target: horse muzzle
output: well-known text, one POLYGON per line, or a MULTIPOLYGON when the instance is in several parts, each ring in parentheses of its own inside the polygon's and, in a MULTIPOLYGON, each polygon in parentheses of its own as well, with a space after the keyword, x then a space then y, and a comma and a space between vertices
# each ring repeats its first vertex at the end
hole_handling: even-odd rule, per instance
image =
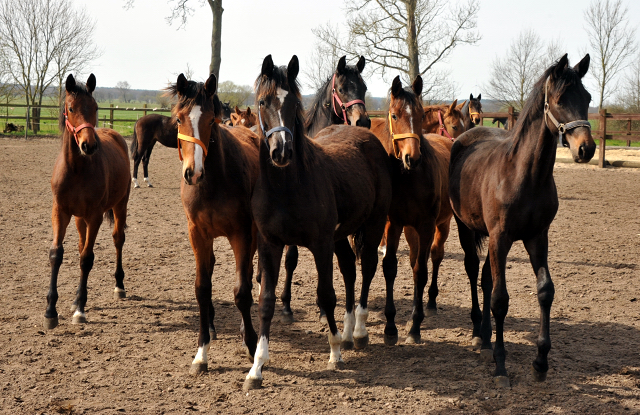
POLYGON ((184 169, 183 176, 186 184, 191 185, 195 185, 199 183, 203 180, 204 176, 204 170, 196 169, 191 168, 193 167, 188 167, 184 169))

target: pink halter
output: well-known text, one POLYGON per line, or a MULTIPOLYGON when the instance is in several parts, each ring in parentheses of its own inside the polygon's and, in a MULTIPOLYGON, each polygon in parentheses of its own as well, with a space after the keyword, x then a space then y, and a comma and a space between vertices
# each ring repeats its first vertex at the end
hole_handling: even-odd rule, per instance
POLYGON ((95 131, 95 126, 89 123, 85 123, 75 127, 69 122, 65 105, 65 110, 63 114, 65 118, 65 125, 68 131, 73 134, 74 137, 77 145, 79 146, 78 138, 78 134, 81 130, 85 128, 89 128, 95 131))
POLYGON ((365 105, 364 101, 358 99, 350 101, 346 103, 343 103, 336 92, 335 87, 335 82, 336 74, 334 73, 332 80, 332 104, 334 108, 334 111, 337 117, 342 119, 344 122, 344 124, 348 124, 347 120, 346 111, 347 108, 355 104, 362 104, 364 107, 365 105), (342 110, 343 115, 342 117, 338 114, 335 103, 336 101, 342 110))
POLYGON ((439 125, 438 134, 445 136, 446 136, 452 141, 456 140, 447 132, 446 127, 445 127, 441 116, 441 112, 442 111, 438 110, 438 117, 439 125))

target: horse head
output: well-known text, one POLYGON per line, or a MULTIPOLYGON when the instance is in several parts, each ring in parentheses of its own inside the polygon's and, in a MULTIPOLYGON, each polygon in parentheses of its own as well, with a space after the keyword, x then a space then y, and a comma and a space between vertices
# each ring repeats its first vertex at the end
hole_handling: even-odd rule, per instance
POLYGON ((463 116, 461 110, 457 105, 457 100, 454 100, 442 115, 442 122, 447 132, 452 139, 455 139, 459 136, 465 131, 464 126, 464 121, 463 116))
POLYGON ((235 109, 235 113, 232 113, 231 116, 232 126, 243 126, 247 128, 251 128, 253 126, 258 124, 258 120, 256 114, 252 112, 249 106, 245 111, 241 111, 236 105, 235 109))
POLYGON ((390 93, 389 106, 389 113, 387 118, 388 128, 392 141, 391 150, 394 156, 400 160, 406 170, 414 169, 419 165, 421 158, 420 144, 422 133, 422 125, 424 117, 424 110, 421 103, 421 97, 423 85, 422 78, 418 75, 410 88, 403 88, 399 75, 393 80, 390 93))
POLYGON ((64 127, 74 137, 81 154, 87 156, 92 154, 98 149, 99 143, 95 131, 95 126, 97 122, 97 114, 98 106, 92 94, 96 86, 96 78, 92 73, 88 79, 86 85, 77 84, 72 74, 67 77, 65 86, 66 92, 64 103, 63 117, 64 127))
POLYGON ((595 153, 596 146, 591 133, 591 129, 588 119, 588 110, 591 96, 582 83, 582 79, 589 69, 590 57, 588 53, 575 67, 571 68, 568 63, 568 58, 566 54, 554 66, 547 71, 547 76, 543 86, 545 99, 544 110, 544 117, 547 128, 554 134, 559 134, 559 139, 562 144, 569 147, 575 162, 585 163, 591 160, 595 153))
POLYGON ((292 57, 287 67, 275 67, 271 55, 267 55, 263 62, 261 73, 255 83, 256 109, 258 114, 259 134, 266 145, 272 162, 275 166, 284 167, 288 165, 293 157, 294 141, 296 134, 303 135, 303 119, 300 90, 297 81, 297 77, 299 70, 299 62, 296 54, 292 57))
POLYGON ((207 155, 209 146, 222 114, 222 106, 216 95, 217 83, 216 76, 212 73, 205 83, 200 83, 188 80, 180 73, 176 83, 168 88, 169 93, 178 97, 178 103, 174 106, 172 114, 178 126, 178 147, 180 159, 183 163, 183 176, 186 184, 195 185, 204 178, 204 160, 207 155))
POLYGON ((367 89, 366 85, 361 75, 365 65, 365 58, 361 56, 356 66, 346 65, 346 56, 343 56, 338 62, 335 72, 332 79, 331 97, 333 110, 334 114, 346 124, 370 128, 371 124, 364 102, 367 89))
POLYGON ((471 93, 470 96, 468 108, 469 116, 474 125, 478 125, 481 119, 480 114, 482 111, 482 105, 480 101, 481 99, 481 93, 475 99, 471 93))

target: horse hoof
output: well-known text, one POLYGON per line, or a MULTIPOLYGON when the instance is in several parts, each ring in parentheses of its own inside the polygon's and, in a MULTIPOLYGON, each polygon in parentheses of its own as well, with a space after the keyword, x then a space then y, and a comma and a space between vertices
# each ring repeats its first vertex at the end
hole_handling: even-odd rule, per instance
POLYGON ((248 391, 262 388, 262 379, 246 378, 243 387, 243 391, 248 392, 248 391))
POLYGON ((497 388, 509 388, 510 386, 510 382, 508 377, 506 376, 496 376, 494 379, 495 384, 497 388))
POLYGON ((369 342, 369 338, 368 333, 365 337, 361 338, 354 338, 354 344, 356 349, 363 349, 367 346, 369 342))
POLYGON ((44 323, 44 327, 46 330, 50 330, 53 329, 58 326, 58 317, 48 318, 45 317, 44 323))
POLYGON ((426 310, 425 316, 428 317, 436 316, 438 312, 437 313, 437 308, 432 308, 434 309, 428 308, 426 310))
POLYGON ((148 182, 147 187, 152 188, 153 188, 153 186, 150 182, 149 184, 148 182))
POLYGON ((482 339, 479 337, 473 337, 471 343, 473 350, 477 350, 481 348, 482 343, 482 339))
POLYGON ((326 315, 320 315, 319 321, 321 322, 319 323, 326 324, 324 325, 328 324, 328 321, 326 315))
POLYGON ((327 366, 327 369, 330 370, 344 370, 346 367, 346 363, 345 365, 344 361, 339 361, 335 362, 329 362, 327 366))
POLYGON ((480 356, 481 360, 488 363, 492 363, 494 362, 493 349, 481 349, 480 352, 480 356))
POLYGON ((202 373, 206 373, 208 371, 208 367, 207 363, 193 363, 190 368, 189 370, 189 374, 192 375, 198 375, 202 373))
POLYGON ((389 346, 393 346, 397 344, 398 340, 398 335, 390 335, 384 334, 384 341, 385 345, 389 346))
POLYGON ((418 334, 408 334, 408 335, 405 341, 405 344, 418 344, 422 343, 421 340, 421 336, 418 334))
POLYGON ((115 286, 114 293, 114 299, 117 300, 123 299, 126 298, 126 291, 123 289, 116 287, 115 286))
POLYGON ((87 320, 86 315, 77 313, 79 314, 74 314, 72 320, 72 324, 82 324, 87 323, 87 320))
POLYGON ((546 381, 547 376, 547 372, 540 372, 535 369, 536 368, 532 366, 531 369, 534 380, 538 382, 542 382, 546 381))
POLYGON ((140 185, 137 183, 135 183, 134 186, 134 188, 140 188, 140 185))
POLYGON ((281 322, 285 324, 290 324, 294 323, 294 320, 293 313, 289 312, 285 312, 284 309, 281 315, 281 322))
POLYGON ((341 350, 352 350, 354 347, 354 342, 352 341, 342 341, 340 346, 341 348, 341 350))

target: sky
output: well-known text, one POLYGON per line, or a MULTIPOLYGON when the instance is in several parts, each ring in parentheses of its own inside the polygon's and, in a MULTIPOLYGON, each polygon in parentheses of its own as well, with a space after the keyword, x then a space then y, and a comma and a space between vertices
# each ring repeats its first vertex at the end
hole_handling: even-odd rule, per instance
MULTIPOLYGON (((72 0, 79 7, 83 7, 96 21, 94 41, 103 54, 86 70, 96 75, 98 86, 113 87, 120 81, 127 81, 133 89, 162 89, 170 82, 175 82, 178 74, 191 68, 194 79, 204 81, 208 76, 211 51, 210 45, 212 18, 211 10, 205 0, 189 0, 195 11, 183 29, 176 23, 171 25, 165 21, 171 10, 169 0, 135 0, 134 8, 124 9, 125 0, 72 0)), ((264 57, 271 53, 276 65, 286 65, 295 53, 300 60, 302 74, 317 41, 311 29, 327 22, 336 25, 345 25, 343 6, 346 0, 223 0, 221 81, 230 80, 237 84, 251 85, 259 73, 264 57)), ((534 29, 543 41, 560 40, 569 55, 570 63, 575 64, 589 51, 583 12, 589 5, 589 0, 538 0, 534 1, 492 0, 479 0, 478 29, 483 38, 475 46, 459 45, 448 60, 439 65, 438 69, 446 71, 457 85, 460 98, 481 93, 491 77, 491 61, 505 53, 513 39, 524 29, 534 29)), ((366 80, 372 96, 386 96, 392 78, 373 77, 366 80)), ((627 1, 630 22, 640 25, 640 1, 627 1)), ((593 92, 596 86, 588 79, 587 88, 593 92)), ((303 87, 303 94, 315 92, 303 87)), ((640 28, 636 34, 640 44, 640 28)))

